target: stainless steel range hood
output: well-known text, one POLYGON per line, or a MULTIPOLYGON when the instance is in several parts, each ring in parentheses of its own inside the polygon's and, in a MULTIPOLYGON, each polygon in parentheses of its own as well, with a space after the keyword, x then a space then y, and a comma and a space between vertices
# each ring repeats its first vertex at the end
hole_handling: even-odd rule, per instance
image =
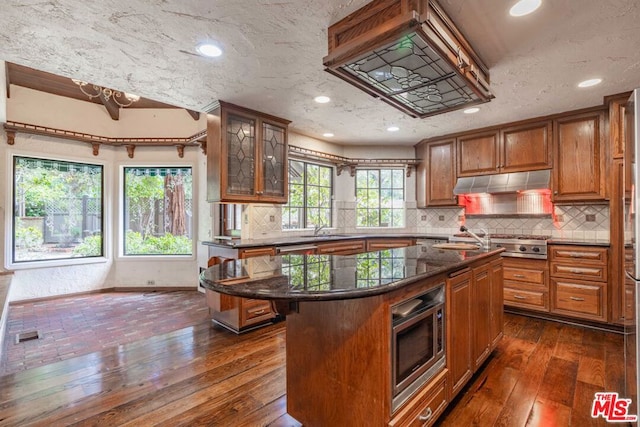
POLYGON ((536 171, 511 173, 458 178, 453 192, 455 195, 481 193, 490 193, 494 194, 501 193, 509 193, 526 190, 543 189, 550 189, 551 170, 538 170, 536 171))
POLYGON ((489 72, 454 24, 434 0, 375 0, 357 11, 329 27, 329 53, 323 61, 327 71, 412 116, 422 118, 488 101, 493 97, 489 87, 489 72))

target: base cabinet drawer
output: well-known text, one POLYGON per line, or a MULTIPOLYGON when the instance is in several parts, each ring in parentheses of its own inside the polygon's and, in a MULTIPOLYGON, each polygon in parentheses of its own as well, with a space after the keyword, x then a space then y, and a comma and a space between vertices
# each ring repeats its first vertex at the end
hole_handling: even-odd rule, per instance
POLYGON ((510 267, 506 262, 503 272, 504 280, 507 281, 512 281, 521 282, 534 285, 538 285, 541 287, 546 287, 546 270, 531 270, 514 267, 510 267))
POLYGON ((507 287, 505 284, 504 293, 504 305, 513 306, 528 309, 542 311, 549 311, 549 300, 548 293, 544 291, 539 291, 525 290, 507 287))
POLYGON ((391 427, 420 427, 431 426, 435 423, 446 407, 448 403, 446 393, 447 388, 448 370, 446 369, 432 380, 430 384, 413 397, 408 403, 404 405, 393 419, 387 424, 391 427))
POLYGON ((551 276, 556 277, 563 277, 584 280, 607 281, 607 270, 606 265, 582 265, 551 262, 551 276))
POLYGON ((587 319, 600 320, 606 320, 606 287, 591 282, 565 281, 552 279, 551 284, 554 297, 552 310, 554 313, 580 317, 587 319))
POLYGON ((246 326, 272 319, 274 313, 270 301, 248 299, 250 300, 243 301, 242 307, 242 320, 241 322, 242 326, 246 326))

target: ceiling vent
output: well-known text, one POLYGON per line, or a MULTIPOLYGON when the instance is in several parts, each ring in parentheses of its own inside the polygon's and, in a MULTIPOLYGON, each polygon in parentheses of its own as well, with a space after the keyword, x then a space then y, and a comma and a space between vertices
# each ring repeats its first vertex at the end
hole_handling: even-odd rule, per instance
POLYGON ((328 28, 328 54, 323 61, 327 71, 343 79, 371 95, 381 99, 413 117, 423 118, 489 101, 493 96, 490 90, 488 70, 443 10, 432 0, 375 0, 328 28))

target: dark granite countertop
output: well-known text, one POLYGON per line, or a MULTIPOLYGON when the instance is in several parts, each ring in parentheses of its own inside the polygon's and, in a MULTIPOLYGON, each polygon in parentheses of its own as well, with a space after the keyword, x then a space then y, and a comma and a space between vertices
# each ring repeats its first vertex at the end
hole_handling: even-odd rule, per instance
POLYGON ((415 246, 371 252, 354 255, 298 255, 266 256, 228 261, 211 267, 201 273, 200 282, 205 288, 226 294, 249 298, 303 301, 322 300, 336 300, 366 297, 389 292, 423 279, 462 268, 471 263, 500 253, 503 249, 490 251, 484 250, 468 251, 446 250, 432 248, 432 243, 426 242, 415 246))
POLYGON ((610 241, 602 239, 589 239, 567 238, 552 238, 546 241, 551 245, 555 244, 560 245, 566 245, 587 246, 591 246, 610 247, 610 241))
POLYGON ((311 243, 356 239, 383 238, 403 238, 432 239, 447 240, 450 236, 442 235, 421 234, 415 233, 387 234, 361 233, 352 234, 330 234, 314 236, 310 235, 296 235, 288 236, 284 235, 273 238, 257 239, 215 239, 211 241, 203 241, 203 245, 235 249, 266 246, 284 246, 311 243))

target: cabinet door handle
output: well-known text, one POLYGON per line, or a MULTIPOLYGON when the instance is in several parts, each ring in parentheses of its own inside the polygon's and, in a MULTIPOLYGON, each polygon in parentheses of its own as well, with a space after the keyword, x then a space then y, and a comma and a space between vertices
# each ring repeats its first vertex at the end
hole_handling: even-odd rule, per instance
POLYGON ((512 296, 516 299, 522 300, 526 300, 526 297, 525 296, 517 295, 512 296))
POLYGON ((584 301, 584 298, 576 297, 571 296, 570 299, 574 301, 584 301))
POLYGON ((418 420, 423 422, 426 421, 430 420, 433 414, 433 413, 430 407, 428 407, 423 413, 418 416, 418 420))
POLYGON ((264 309, 260 309, 262 310, 254 311, 253 314, 260 315, 258 314, 263 314, 266 310, 264 309))
POLYGON ((583 271, 581 271, 583 270, 574 269, 570 270, 571 273, 576 274, 583 274, 583 271))
POLYGON ((512 277, 517 278, 524 278, 527 276, 520 274, 514 274, 514 276, 512 277))

